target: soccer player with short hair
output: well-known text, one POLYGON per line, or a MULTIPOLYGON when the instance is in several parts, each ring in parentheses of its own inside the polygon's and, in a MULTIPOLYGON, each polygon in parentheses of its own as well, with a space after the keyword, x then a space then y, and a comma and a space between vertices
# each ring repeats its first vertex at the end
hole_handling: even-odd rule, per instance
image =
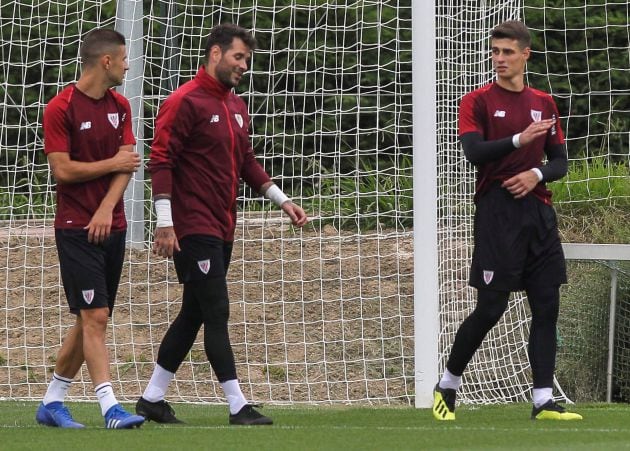
POLYGON ((141 164, 140 156, 133 150, 135 139, 132 132, 129 101, 110 88, 120 85, 128 68, 124 36, 114 30, 94 29, 85 35, 80 51, 82 70, 78 81, 64 89, 48 103, 43 116, 44 150, 57 185, 56 201, 55 236, 63 284, 70 310, 76 317, 76 322, 69 330, 58 353, 53 377, 36 414, 36 421, 44 425, 65 428, 84 428, 82 424, 75 421, 63 401, 72 381, 85 360, 104 417, 106 428, 120 429, 138 427, 145 421, 143 417, 126 412, 117 401, 112 389, 108 353, 105 340, 108 321, 113 309, 124 260, 126 225, 122 196, 132 174, 141 164))
POLYGON ((136 406, 136 412, 150 420, 163 423, 179 423, 171 407, 164 399, 169 384, 194 342, 202 324, 204 328, 204 346, 207 357, 225 393, 229 406, 229 424, 254 425, 272 424, 272 420, 261 414, 245 398, 239 386, 228 330, 229 302, 226 276, 231 256, 236 220, 237 201, 240 179, 278 205, 290 218, 294 225, 301 227, 308 222, 304 210, 293 203, 272 181, 255 157, 249 138, 250 119, 244 101, 232 92, 248 68, 248 62, 257 42, 247 30, 232 24, 221 24, 211 30, 205 50, 205 62, 192 80, 181 86, 164 101, 157 116, 149 166, 152 176, 152 189, 157 219, 154 241, 154 252, 165 257, 173 256, 179 282, 183 284, 183 297, 180 312, 167 331, 160 345, 156 365, 148 385, 136 406))
POLYGON ((488 332, 498 321, 506 310, 511 291, 525 290, 532 313, 528 352, 533 378, 533 402, 532 419, 571 420, 583 418, 554 402, 552 395, 556 353, 556 329, 559 307, 559 288, 566 280, 566 266, 558 231, 556 215, 551 203, 551 193, 544 184, 564 177, 567 171, 567 155, 557 107, 550 95, 524 85, 525 66, 530 54, 531 38, 528 30, 521 21, 507 21, 494 28, 491 33, 492 62, 497 77, 495 81, 464 96, 459 110, 459 135, 465 156, 477 169, 474 233, 475 245, 470 272, 469 284, 477 289, 478 298, 476 308, 459 327, 444 373, 434 391, 433 416, 439 420, 454 420, 456 391, 461 384, 462 374, 488 332), (545 154, 548 162, 543 164, 545 154))

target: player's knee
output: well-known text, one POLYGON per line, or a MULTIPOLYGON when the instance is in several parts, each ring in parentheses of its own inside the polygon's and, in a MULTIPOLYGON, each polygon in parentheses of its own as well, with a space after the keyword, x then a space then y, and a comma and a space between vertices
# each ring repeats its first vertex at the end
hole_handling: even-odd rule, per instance
POLYGON ((474 319, 475 323, 482 329, 489 329, 493 327, 501 318, 505 310, 501 309, 486 307, 478 306, 471 315, 474 319))
POLYGON ((229 302, 225 301, 212 306, 211 308, 206 309, 203 313, 203 323, 212 327, 217 328, 227 326, 229 318, 229 302))
POLYGON ((534 289, 527 290, 528 299, 532 313, 532 324, 542 324, 549 323, 555 325, 559 314, 559 288, 554 286, 550 286, 546 287, 538 287, 534 289))
POLYGON ((509 293, 505 292, 499 292, 487 290, 479 290, 478 297, 478 302, 473 314, 479 322, 486 326, 492 327, 497 323, 504 313, 507 308, 509 296, 509 293))
POLYGON ((105 330, 107 326, 109 318, 109 308, 103 308, 85 309, 81 310, 81 322, 83 331, 94 330, 94 329, 101 330, 105 330))

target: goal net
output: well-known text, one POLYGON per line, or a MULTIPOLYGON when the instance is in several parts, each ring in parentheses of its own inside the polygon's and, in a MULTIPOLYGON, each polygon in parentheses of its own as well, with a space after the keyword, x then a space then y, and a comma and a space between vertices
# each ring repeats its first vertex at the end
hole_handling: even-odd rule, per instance
MULTIPOLYGON (((518 19, 524 21, 532 33, 532 55, 527 68, 527 82, 531 86, 551 93, 558 105, 569 151, 570 169, 567 178, 550 185, 559 214, 562 241, 594 241, 605 239, 618 243, 627 243, 627 236, 619 231, 606 236, 582 232, 589 223, 607 230, 604 207, 627 217, 630 192, 628 183, 629 143, 627 130, 629 125, 627 90, 628 6, 626 1, 591 2, 580 0, 554 2, 539 0, 470 2, 437 2, 437 31, 438 165, 440 281, 440 309, 439 367, 443 370, 458 326, 475 306, 475 292, 467 285, 468 265, 472 252, 472 198, 474 173, 464 160, 457 139, 457 115, 459 101, 464 94, 493 80, 488 37, 492 28, 503 20, 518 19)), ((608 306, 610 286, 609 271, 600 264, 569 262, 569 286, 563 288, 559 326, 556 396, 582 400, 604 400, 609 323, 608 306)), ((490 332, 464 374, 460 400, 472 403, 529 401, 531 377, 527 356, 529 310, 524 293, 514 293, 505 317, 490 332)), ((627 350, 629 343, 626 327, 618 326, 615 341, 615 373, 618 377, 619 392, 627 389, 627 350)), ((620 294, 627 294, 628 266, 615 263, 621 279, 620 294)), ((628 306, 622 303, 619 318, 627 312, 628 306)))
MULTIPOLYGON (((247 103, 252 120, 252 143, 261 162, 279 185, 312 216, 310 226, 297 231, 270 204, 245 186, 239 196, 239 219, 229 275, 231 337, 243 390, 250 400, 279 403, 412 403, 418 362, 414 362, 414 316, 412 168, 412 1, 247 0, 220 2, 181 0, 134 2, 83 0, 64 2, 6 0, 0 6, 2 45, 0 149, 0 398, 41 399, 52 374, 59 345, 73 320, 67 311, 53 237, 54 187, 43 152, 41 125, 44 106, 62 87, 78 79, 77 55, 82 35, 96 26, 116 27, 127 35, 130 67, 124 86, 117 88, 131 100, 138 151, 147 159, 157 110, 167 95, 195 74, 210 27, 222 22, 234 22, 253 30, 260 47, 253 56, 249 73, 237 90, 247 103)), ((490 29, 502 20, 523 18, 535 36, 535 53, 527 75, 531 85, 551 92, 559 106, 570 149, 572 164, 602 161, 602 170, 572 177, 558 189, 566 193, 561 205, 602 200, 595 184, 611 186, 608 198, 628 202, 628 194, 618 190, 624 176, 615 164, 628 164, 627 99, 623 97, 629 61, 613 58, 599 66, 588 66, 592 56, 613 56, 627 46, 627 14, 621 1, 592 6, 585 0, 556 2, 527 0, 495 1, 437 1, 435 10, 437 46, 436 84, 438 189, 439 295, 440 310, 439 365, 442 370, 457 327, 474 306, 474 292, 466 285, 472 242, 474 171, 465 161, 457 140, 457 107, 463 94, 493 79, 487 41, 490 29)), ((126 193, 129 247, 108 338, 114 391, 121 400, 135 400, 147 385, 163 334, 179 310, 182 295, 171 263, 150 253, 154 219, 148 178, 140 171, 126 193)), ((505 318, 493 329, 466 373, 460 400, 471 403, 528 400, 530 377, 526 351, 529 312, 522 294, 515 294, 505 318)), ((222 392, 208 364, 200 337, 180 368, 167 396, 171 401, 223 402, 222 392)), ((69 392, 70 399, 95 399, 87 371, 84 367, 69 392)))
MULTIPOLYGON (((240 194, 237 232, 229 275, 231 339, 244 394, 250 399, 276 403, 323 402, 409 403, 413 395, 413 273, 411 150, 411 2, 283 2, 261 1, 217 2, 194 1, 112 2, 94 1, 34 2, 3 1, 0 10, 2 40, 0 208, 0 398, 37 399, 44 395, 62 338, 73 321, 67 310, 53 238, 54 186, 43 153, 41 125, 44 106, 61 89, 78 78, 77 57, 82 34, 97 26, 116 27, 127 34, 130 70, 121 89, 133 105, 137 150, 147 158, 159 105, 175 88, 195 76, 210 28, 220 22, 234 22, 253 30, 259 46, 251 61, 251 71, 237 90, 247 103, 252 120, 252 142, 262 164, 282 189, 307 210, 312 222, 303 230, 295 230, 276 208, 246 187, 240 194)), ((181 294, 172 263, 150 253, 154 222, 149 183, 137 174, 127 193, 129 247, 108 338, 114 391, 121 400, 136 400, 148 382, 162 337, 179 310, 181 294)), ((223 394, 206 359, 201 335, 182 365, 167 397, 172 400, 220 402, 223 394)), ((85 366, 69 392, 70 399, 93 399, 93 389, 85 366)))

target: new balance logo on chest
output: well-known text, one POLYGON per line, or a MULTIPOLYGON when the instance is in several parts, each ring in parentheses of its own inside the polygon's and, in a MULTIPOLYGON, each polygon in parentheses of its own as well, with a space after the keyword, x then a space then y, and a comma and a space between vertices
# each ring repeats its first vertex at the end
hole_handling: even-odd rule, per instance
POLYGON ((494 117, 499 117, 504 118, 506 116, 506 112, 503 110, 496 110, 494 114, 494 117))
POLYGON ((82 122, 80 126, 80 130, 86 130, 91 129, 91 121, 84 121, 86 122, 82 122))
POLYGON ((210 123, 218 123, 219 121, 219 115, 214 113, 210 119, 210 123))

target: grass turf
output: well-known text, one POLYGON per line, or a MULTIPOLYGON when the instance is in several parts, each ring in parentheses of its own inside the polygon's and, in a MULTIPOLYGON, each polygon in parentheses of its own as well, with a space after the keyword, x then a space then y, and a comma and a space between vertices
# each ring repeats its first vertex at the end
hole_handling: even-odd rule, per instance
MULTIPOLYGON (((430 410, 407 407, 289 407, 267 406, 262 411, 274 419, 274 426, 245 427, 228 425, 227 408, 222 406, 183 404, 174 405, 178 417, 185 421, 185 425, 164 426, 150 422, 135 430, 105 430, 97 403, 69 403, 73 416, 88 427, 83 430, 64 430, 41 426, 34 421, 37 402, 2 401, 0 405, 0 450, 31 450, 35 449, 58 450, 198 450, 348 450, 495 449, 564 449, 579 450, 604 449, 609 450, 630 448, 630 406, 626 404, 596 404, 580 405, 572 409, 586 417, 583 421, 533 421, 529 419, 531 407, 526 404, 473 407, 462 406, 458 408, 456 422, 438 422, 433 419, 430 410)), ((133 406, 125 405, 131 411, 133 406)))

